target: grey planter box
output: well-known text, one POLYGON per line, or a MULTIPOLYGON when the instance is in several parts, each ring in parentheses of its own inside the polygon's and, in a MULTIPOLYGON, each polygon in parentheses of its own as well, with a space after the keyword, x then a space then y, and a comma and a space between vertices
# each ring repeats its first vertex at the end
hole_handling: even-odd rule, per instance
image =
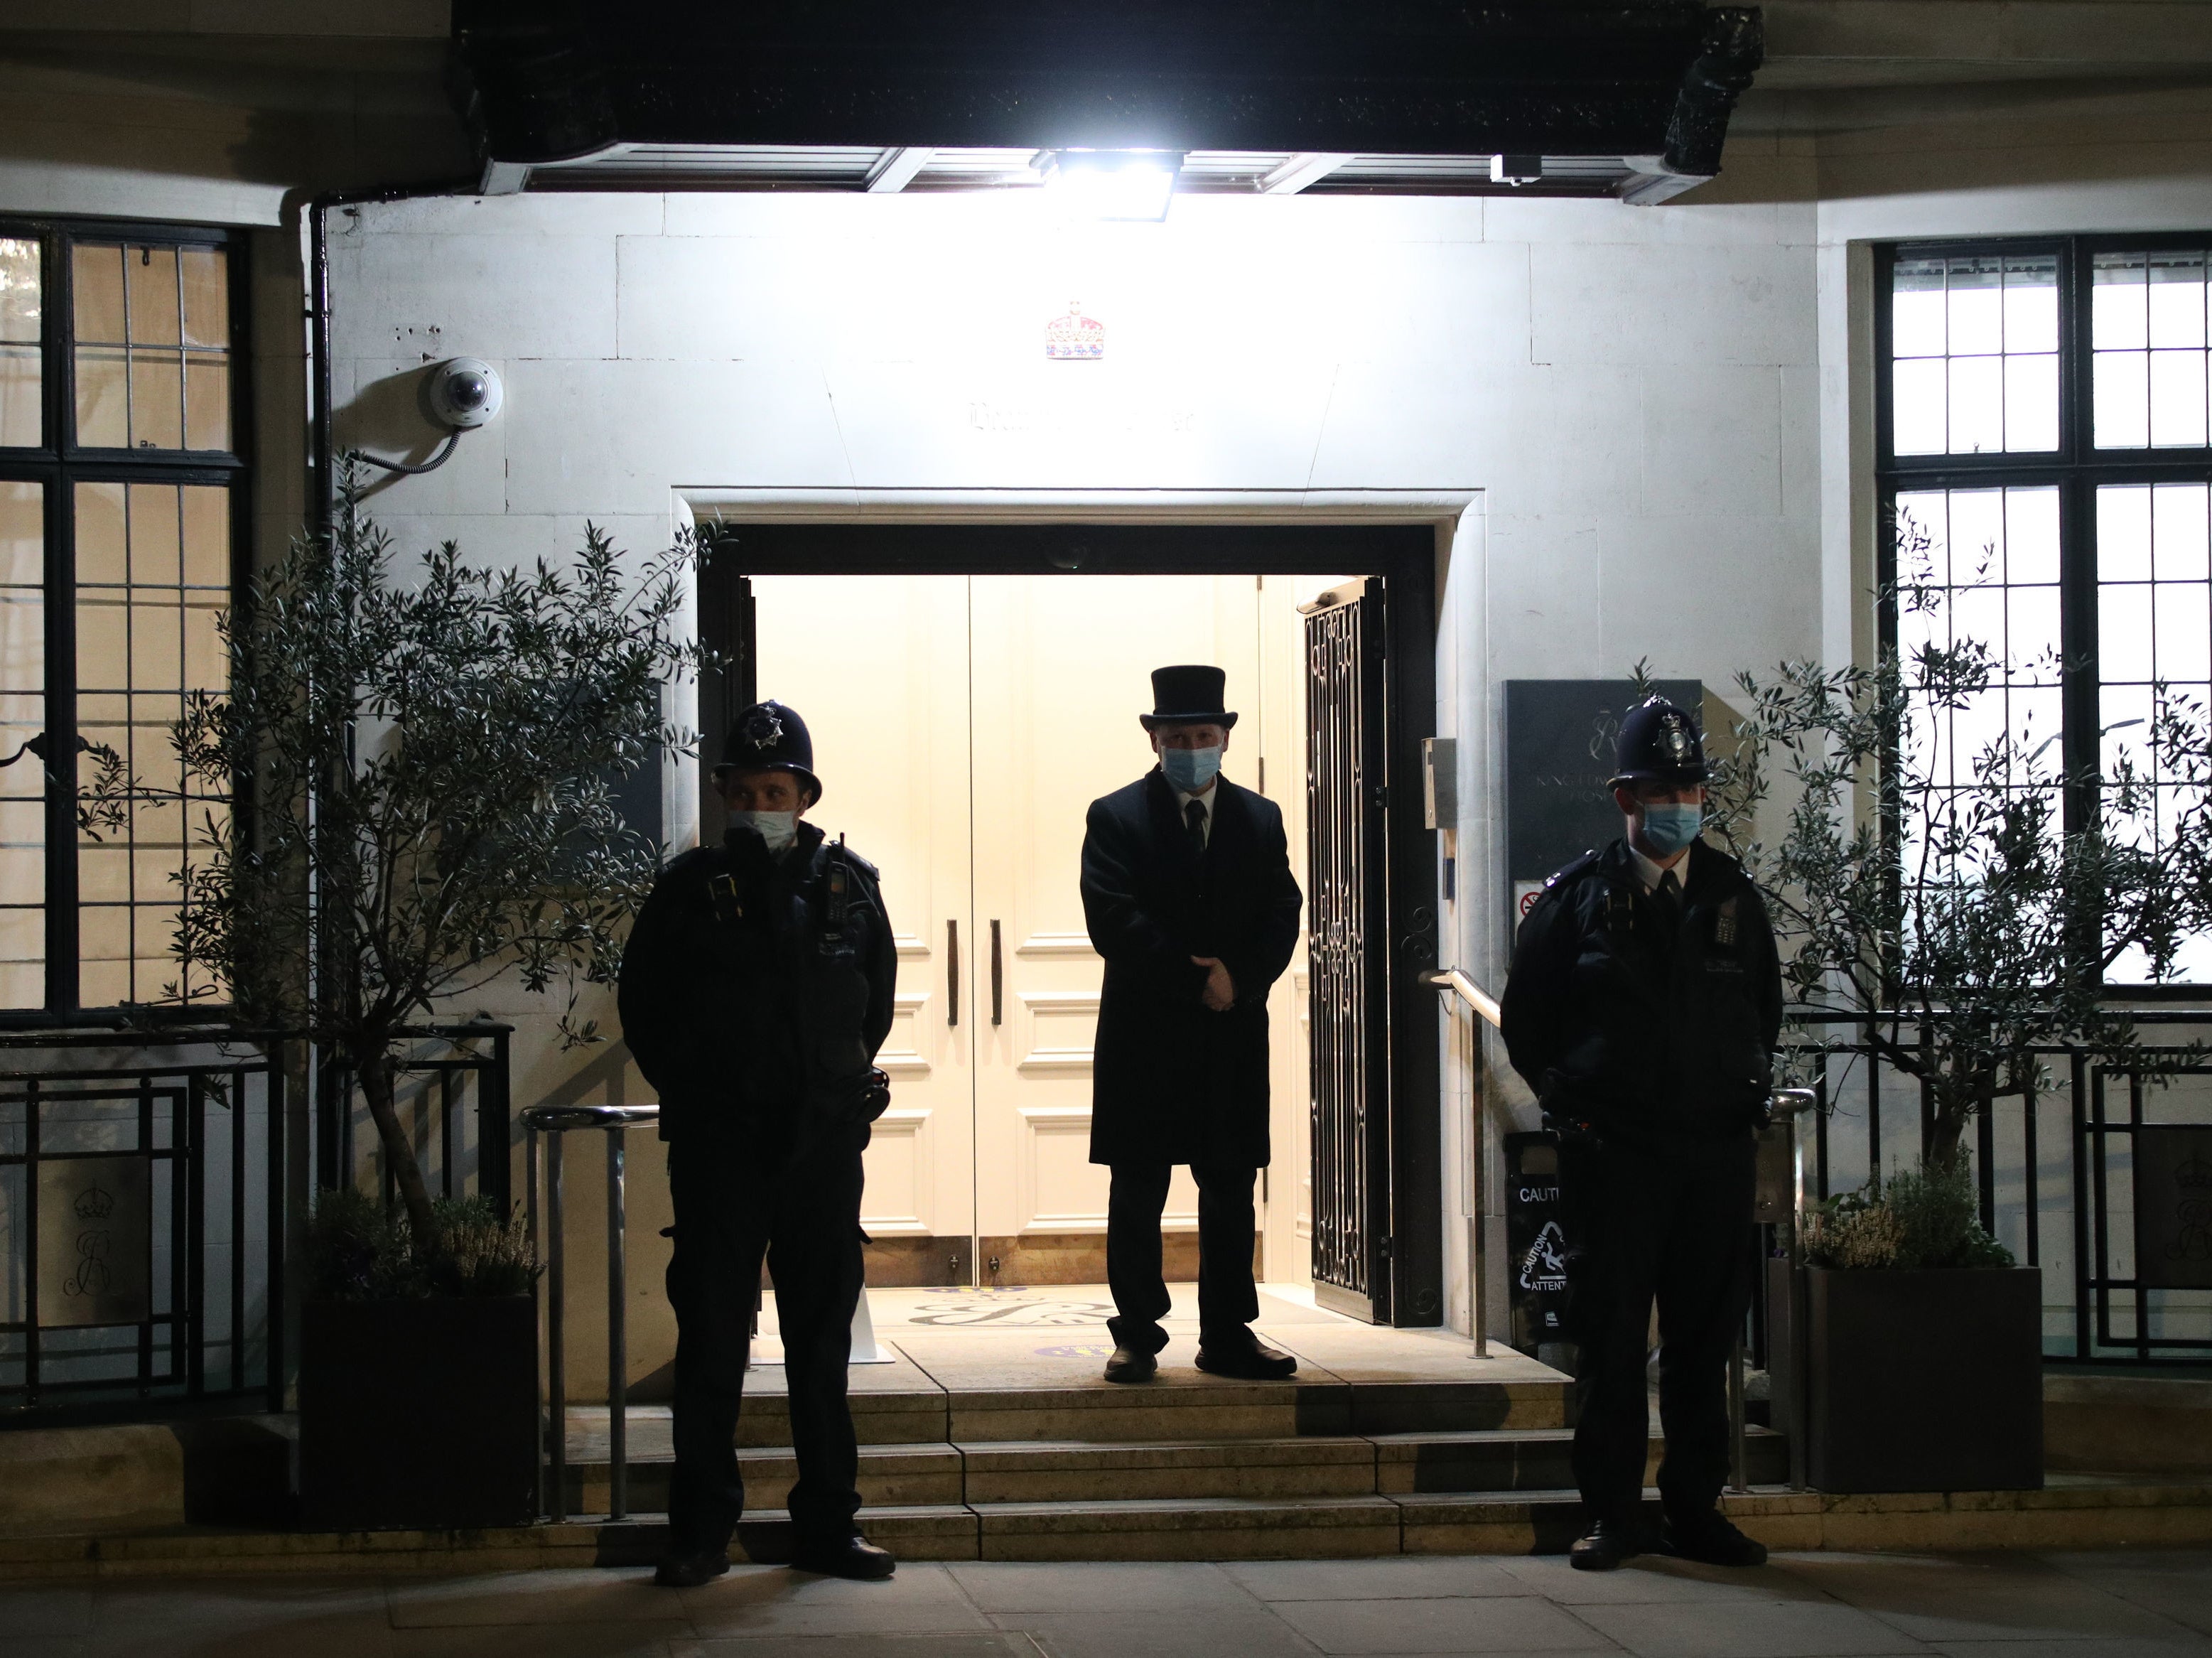
POLYGON ((2039 1268, 1868 1271, 1811 1268, 1806 1272, 1807 1478, 1814 1489, 1835 1492, 1939 1491, 2034 1489, 2043 1485, 2040 1272, 2039 1268))

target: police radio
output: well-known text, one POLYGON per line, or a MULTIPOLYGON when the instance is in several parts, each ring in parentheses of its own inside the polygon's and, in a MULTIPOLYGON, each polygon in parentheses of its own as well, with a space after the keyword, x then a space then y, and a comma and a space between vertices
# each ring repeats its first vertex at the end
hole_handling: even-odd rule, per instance
POLYGON ((846 953, 848 948, 846 937, 850 904, 851 870, 845 847, 845 835, 841 833, 827 870, 827 894, 823 929, 819 945, 820 954, 829 956, 846 953))
POLYGON ((709 896, 718 920, 723 926, 734 926, 744 920, 744 909, 739 901, 737 883, 727 872, 713 876, 708 882, 709 896))

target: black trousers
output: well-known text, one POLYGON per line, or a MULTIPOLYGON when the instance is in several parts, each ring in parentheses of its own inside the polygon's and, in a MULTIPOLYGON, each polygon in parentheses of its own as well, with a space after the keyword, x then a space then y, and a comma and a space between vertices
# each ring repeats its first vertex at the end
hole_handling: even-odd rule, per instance
POLYGON ((669 1163, 676 1236, 665 1286, 678 1323, 673 1424, 675 1461, 670 1498, 672 1543, 679 1552, 726 1548, 744 1509, 744 1493, 734 1444, 750 1345, 750 1329, 764 1256, 774 1283, 783 1345, 792 1440, 799 1474, 787 1506, 800 1543, 839 1541, 852 1533, 858 1508, 856 1441, 846 1394, 851 1323, 865 1277, 860 1218, 864 1131, 853 1139, 803 1152, 789 1163, 749 1154, 744 1147, 672 1145, 669 1163))
POLYGON ((1661 1344, 1659 1400, 1665 1451, 1657 1482, 1668 1513, 1689 1517, 1714 1509, 1726 1479, 1729 1448, 1726 1394, 1727 1363, 1745 1315, 1750 1287, 1756 1142, 1744 1136, 1650 1151, 1568 1135, 1561 1145, 1561 1218, 1567 1246, 1567 1327, 1578 1346, 1574 1472, 1589 1519, 1627 1521, 1640 1503, 1648 1451, 1647 1347, 1651 1309, 1656 1301, 1661 1344))
MULTIPOLYGON (((1161 1220, 1173 1170, 1171 1163, 1115 1163, 1111 1166, 1107 1249, 1109 1280, 1117 1314, 1108 1324, 1117 1344, 1141 1352, 1158 1353, 1168 1339, 1160 1322, 1172 1303, 1164 1279, 1161 1220)), ((1200 1344, 1249 1340, 1247 1328, 1259 1313, 1253 1270, 1255 1169, 1192 1164, 1192 1173, 1199 1188, 1200 1344)))

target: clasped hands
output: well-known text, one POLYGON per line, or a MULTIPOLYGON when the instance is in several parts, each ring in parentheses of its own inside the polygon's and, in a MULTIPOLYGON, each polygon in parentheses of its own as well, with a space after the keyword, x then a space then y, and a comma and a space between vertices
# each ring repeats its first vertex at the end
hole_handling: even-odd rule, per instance
POLYGON ((1224 963, 1217 957, 1194 956, 1190 958, 1193 963, 1208 968, 1208 976, 1202 992, 1202 1002, 1209 1011, 1229 1011, 1235 1005, 1236 993, 1232 977, 1224 963))

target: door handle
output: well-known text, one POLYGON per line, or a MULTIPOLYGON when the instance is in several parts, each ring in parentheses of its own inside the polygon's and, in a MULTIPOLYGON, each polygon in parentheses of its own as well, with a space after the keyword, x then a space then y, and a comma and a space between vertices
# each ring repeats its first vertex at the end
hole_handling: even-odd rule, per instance
POLYGON ((948 919, 946 925, 948 965, 948 1026, 957 1026, 959 1014, 959 957, 957 920, 948 919))
POLYGON ((991 1002, 992 1005, 991 1022, 994 1027, 1001 1024, 1002 997, 1002 960, 1000 921, 994 918, 990 922, 991 956, 990 965, 991 1002))

